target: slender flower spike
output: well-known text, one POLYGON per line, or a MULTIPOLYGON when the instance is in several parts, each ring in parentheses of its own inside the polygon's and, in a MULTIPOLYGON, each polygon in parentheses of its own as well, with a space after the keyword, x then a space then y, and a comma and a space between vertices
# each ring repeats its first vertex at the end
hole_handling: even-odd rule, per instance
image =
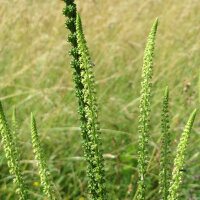
POLYGON ((178 200, 178 190, 181 183, 182 182, 184 165, 185 161, 186 149, 188 145, 188 141, 191 131, 195 118, 197 110, 195 109, 191 115, 185 127, 185 129, 180 139, 177 150, 176 155, 174 162, 174 168, 172 174, 172 179, 170 183, 169 194, 167 199, 170 200, 178 200))
POLYGON ((14 106, 12 117, 12 130, 11 128, 12 132, 13 141, 15 144, 14 143, 16 150, 18 155, 20 156, 18 153, 19 152, 18 148, 19 150, 18 146, 19 148, 18 141, 18 126, 16 116, 16 109, 14 106))
POLYGON ((79 106, 78 111, 80 117, 81 127, 81 131, 83 139, 84 153, 86 154, 90 152, 90 148, 86 146, 85 141, 89 141, 89 139, 87 135, 87 120, 85 108, 86 105, 84 101, 83 89, 84 87, 82 82, 82 78, 81 74, 83 70, 83 69, 80 68, 80 63, 79 61, 80 55, 78 51, 78 47, 76 29, 76 18, 77 12, 76 5, 73 0, 65 0, 63 1, 67 4, 63 10, 63 14, 68 18, 65 23, 66 24, 66 28, 69 29, 70 33, 68 36, 68 42, 72 45, 72 49, 68 52, 72 57, 71 63, 70 64, 73 69, 74 69, 73 74, 73 78, 75 85, 75 91, 79 106))
POLYGON ((14 180, 13 180, 17 187, 17 191, 16 191, 19 195, 19 200, 28 200, 28 196, 27 192, 23 178, 21 171, 19 160, 17 152, 15 145, 14 137, 11 135, 6 119, 4 114, 3 109, 1 102, 0 103, 0 132, 2 137, 4 148, 5 153, 8 161, 8 167, 10 168, 10 172, 13 176, 14 174, 14 180))
POLYGON ((91 64, 91 60, 89 52, 83 32, 81 20, 79 14, 77 14, 76 27, 77 35, 77 39, 80 58, 81 77, 81 81, 83 85, 83 97, 85 105, 85 109, 87 121, 87 139, 84 145, 86 150, 85 152, 85 156, 89 164, 88 170, 89 182, 89 187, 91 195, 91 200, 101 200, 105 199, 104 172, 103 158, 102 153, 100 150, 100 134, 98 118, 98 111, 96 97, 95 84, 93 70, 93 65, 91 64), (88 148, 91 151, 87 151, 88 148))
POLYGON ((167 200, 168 194, 169 185, 171 178, 171 153, 170 149, 171 145, 171 135, 169 131, 169 126, 168 101, 169 91, 168 87, 166 87, 163 101, 162 116, 162 121, 161 125, 162 129, 161 148, 160 161, 160 170, 159 179, 160 191, 161 199, 163 200, 167 200))
POLYGON ((140 135, 139 140, 139 146, 138 169, 139 179, 138 183, 137 200, 144 200, 145 198, 145 178, 147 163, 148 162, 147 149, 149 134, 149 124, 150 104, 151 86, 151 82, 153 71, 153 60, 155 41, 156 34, 158 23, 158 19, 156 19, 154 23, 148 38, 147 43, 144 54, 143 64, 142 75, 143 80, 141 84, 141 91, 140 106, 139 127, 139 131, 140 135))
POLYGON ((77 36, 76 31, 76 16, 77 12, 76 5, 74 2, 74 0, 64 0, 64 1, 66 4, 65 8, 63 10, 63 14, 68 18, 65 23, 66 24, 66 28, 70 30, 70 34, 68 36, 67 41, 72 45, 72 49, 69 52, 69 53, 72 57, 72 59, 70 63, 71 67, 74 69, 73 74, 73 78, 75 85, 75 90, 76 96, 78 100, 79 108, 78 107, 78 112, 80 116, 81 125, 81 129, 83 137, 86 137, 86 123, 85 108, 84 110, 85 105, 83 97, 83 91, 82 93, 83 85, 81 81, 81 76, 82 68, 81 70, 80 65, 79 58, 80 56, 78 52, 77 36))
POLYGON ((79 105, 78 112, 80 116, 81 126, 81 130, 83 141, 84 155, 89 164, 88 170, 89 182, 89 186, 92 199, 105 199, 104 195, 105 191, 104 186, 104 180, 103 161, 102 154, 99 149, 100 140, 99 137, 100 132, 99 131, 99 127, 97 119, 97 108, 93 93, 95 93, 93 81, 94 79, 90 69, 86 72, 85 68, 80 66, 80 51, 78 48, 77 35, 76 18, 77 12, 76 5, 73 0, 64 0, 67 6, 63 10, 63 14, 68 18, 66 21, 66 28, 70 30, 70 34, 68 36, 68 42, 72 44, 72 49, 68 52, 72 57, 71 66, 74 70, 73 74, 73 78, 75 85, 75 90, 79 105), (84 74, 89 73, 90 87, 87 91, 86 86, 88 79, 84 79, 84 74))
POLYGON ((31 114, 31 125, 32 141, 35 157, 35 158, 38 162, 39 172, 42 188, 43 186, 43 191, 46 196, 51 200, 54 200, 52 188, 51 183, 49 176, 49 172, 48 169, 44 156, 43 151, 41 147, 39 137, 37 131, 36 122, 34 117, 32 113, 31 114))

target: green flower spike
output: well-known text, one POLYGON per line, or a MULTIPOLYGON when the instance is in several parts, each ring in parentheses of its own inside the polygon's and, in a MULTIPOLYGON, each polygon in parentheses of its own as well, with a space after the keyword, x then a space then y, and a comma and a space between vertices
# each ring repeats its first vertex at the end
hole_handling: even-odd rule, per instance
POLYGON ((82 91, 84 86, 83 85, 81 81, 81 76, 82 68, 81 70, 80 65, 79 58, 80 56, 78 52, 78 48, 76 30, 76 16, 77 12, 76 5, 74 2, 74 0, 64 0, 65 4, 66 2, 66 6, 63 10, 63 14, 68 18, 65 23, 66 24, 66 28, 69 29, 70 32, 68 36, 67 41, 72 45, 72 49, 69 51, 69 55, 73 56, 72 57, 70 64, 74 71, 73 72, 73 78, 75 85, 75 93, 78 100, 79 108, 78 107, 78 112, 80 116, 81 126, 81 131, 84 138, 87 133, 86 127, 86 123, 85 105, 83 97, 83 93, 82 91))
POLYGON ((41 147, 39 137, 37 131, 36 122, 34 117, 32 113, 31 114, 31 125, 32 141, 35 157, 35 158, 38 162, 39 172, 42 188, 43 186, 43 191, 46 196, 51 200, 52 200, 56 199, 53 197, 53 192, 50 179, 49 176, 49 172, 44 156, 43 150, 41 147))
POLYGON ((28 196, 26 188, 21 171, 19 160, 16 147, 16 141, 14 141, 15 137, 12 136, 6 120, 1 102, 0 103, 0 132, 2 137, 4 148, 5 153, 8 161, 8 166, 10 170, 10 174, 14 175, 14 180, 13 180, 17 187, 16 193, 17 192, 19 196, 19 200, 28 200, 28 196))
POLYGON ((139 179, 138 183, 137 200, 144 200, 145 198, 145 177, 148 160, 147 152, 147 148, 149 135, 149 125, 150 105, 151 85, 152 85, 151 81, 153 72, 153 60, 155 41, 156 34, 158 23, 158 19, 156 19, 154 23, 148 38, 147 43, 144 54, 143 64, 142 75, 143 80, 141 84, 141 91, 140 106, 139 127, 139 131, 140 135, 139 140, 139 144, 138 171, 139 179))
POLYGON ((169 191, 168 200, 178 200, 178 190, 180 185, 182 181, 183 176, 183 172, 182 170, 184 167, 186 151, 186 149, 188 145, 188 141, 191 131, 195 118, 197 110, 195 109, 191 115, 185 127, 185 129, 180 139, 177 150, 176 155, 174 162, 174 168, 172 174, 172 181, 171 179, 169 191))
POLYGON ((67 4, 63 10, 63 14, 68 18, 65 23, 66 24, 66 28, 69 29, 70 32, 67 39, 70 44, 72 45, 72 49, 68 52, 72 57, 70 64, 73 69, 73 79, 75 86, 75 93, 78 100, 78 112, 80 117, 81 127, 81 132, 83 139, 84 152, 85 154, 89 154, 90 150, 90 148, 85 146, 87 146, 84 142, 89 140, 89 139, 87 135, 87 119, 86 115, 85 106, 86 106, 84 100, 83 89, 84 87, 81 80, 82 80, 81 73, 84 70, 80 68, 80 63, 79 61, 80 55, 78 51, 78 47, 76 29, 76 18, 77 12, 76 5, 73 0, 65 0, 63 1, 67 4))
MULTIPOLYGON (((99 125, 97 119, 97 107, 95 97, 94 82, 93 74, 92 76, 91 72, 89 76, 90 82, 90 89, 86 90, 85 78, 83 81, 83 74, 85 74, 86 70, 82 67, 80 61, 84 58, 81 58, 80 51, 78 48, 77 35, 76 19, 77 11, 76 6, 73 0, 64 0, 67 6, 63 10, 63 14, 68 18, 66 21, 66 28, 70 29, 70 33, 68 36, 68 42, 72 44, 72 49, 68 52, 72 57, 71 66, 74 70, 73 74, 73 78, 75 85, 75 90, 79 105, 78 112, 80 116, 81 126, 81 130, 83 141, 84 155, 89 164, 88 170, 89 184, 89 188, 91 195, 91 199, 105 199, 104 175, 103 166, 103 159, 102 154, 99 149, 100 140, 99 135, 100 134, 99 129, 99 125), (89 100, 91 102, 88 104, 89 100)), ((86 72, 91 71, 91 69, 86 72)))
POLYGON ((88 170, 89 182, 89 187, 91 195, 91 200, 101 200, 105 199, 104 173, 103 166, 104 168, 103 162, 103 158, 102 153, 100 150, 100 143, 101 145, 99 134, 100 136, 100 131, 98 119, 98 111, 96 97, 95 83, 94 79, 93 68, 89 52, 83 32, 81 19, 78 13, 77 15, 76 26, 78 46, 80 58, 81 77, 81 81, 83 85, 83 97, 85 105, 85 109, 87 122, 86 126, 87 130, 87 135, 85 139, 84 145, 85 151, 85 157, 89 164, 88 170))
POLYGON ((162 125, 161 123, 162 131, 161 145, 160 164, 160 170, 159 179, 160 191, 161 199, 163 200, 167 200, 168 195, 169 185, 171 178, 171 153, 170 149, 171 145, 171 135, 169 131, 169 120, 168 101, 169 91, 168 87, 166 87, 163 101, 162 116, 162 125))

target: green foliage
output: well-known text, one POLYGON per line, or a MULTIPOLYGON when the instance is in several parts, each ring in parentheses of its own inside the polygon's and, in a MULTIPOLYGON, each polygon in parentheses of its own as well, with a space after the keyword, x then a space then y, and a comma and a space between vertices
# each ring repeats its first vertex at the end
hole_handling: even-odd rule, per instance
POLYGON ((49 176, 49 171, 44 157, 44 153, 41 147, 39 137, 37 131, 36 122, 33 114, 31 114, 31 129, 32 141, 35 157, 36 160, 39 168, 39 172, 42 188, 43 186, 43 191, 46 196, 51 200, 52 200, 56 199, 53 197, 53 192, 50 179, 49 176))
POLYGON ((97 106, 95 86, 94 77, 91 61, 85 38, 83 33, 81 20, 79 14, 77 14, 77 19, 76 23, 77 31, 77 36, 78 46, 80 57, 80 68, 82 69, 81 76, 81 81, 84 87, 82 91, 83 91, 83 97, 85 105, 85 110, 87 122, 86 126, 87 130, 87 134, 83 136, 84 140, 85 156, 89 164, 88 170, 89 182, 89 188, 92 195, 92 199, 96 200, 99 199, 105 199, 105 188, 104 184, 105 180, 104 181, 103 158, 102 153, 100 149, 100 131, 98 119, 98 110, 97 106))
POLYGON ((139 150, 138 155, 139 153, 138 162, 138 173, 139 177, 138 188, 137 199, 140 200, 144 200, 145 198, 145 179, 146 169, 148 161, 148 155, 147 153, 148 149, 147 149, 149 134, 149 121, 150 107, 151 83, 153 68, 153 57, 155 41, 156 34, 158 23, 158 19, 156 19, 154 23, 148 38, 144 54, 143 64, 142 75, 143 80, 141 84, 141 89, 140 106, 139 127, 139 134, 140 132, 139 141, 139 150))
POLYGON ((23 178, 21 171, 20 162, 19 164, 18 154, 16 148, 16 141, 14 141, 15 136, 14 138, 11 134, 6 120, 1 102, 0 103, 0 130, 4 147, 5 154, 8 161, 8 166, 10 170, 10 174, 14 175, 14 179, 13 180, 17 187, 17 189, 16 191, 19 195, 19 199, 22 200, 26 200, 28 199, 28 195, 27 192, 23 178))
POLYGON ((170 183, 169 193, 168 198, 168 200, 177 200, 178 198, 178 190, 182 181, 183 175, 184 165, 185 163, 186 149, 188 145, 188 141, 191 131, 196 115, 197 110, 195 109, 192 114, 191 114, 187 123, 185 127, 185 129, 181 136, 180 141, 178 145, 178 150, 177 148, 176 156, 174 162, 174 168, 172 174, 172 179, 170 183))
POLYGON ((169 131, 169 124, 168 103, 169 91, 168 87, 166 87, 164 96, 163 100, 162 113, 162 121, 161 125, 162 129, 162 133, 160 155, 160 167, 159 182, 161 198, 163 200, 167 200, 168 194, 169 185, 171 178, 171 166, 172 168, 171 161, 171 139, 171 135, 169 131))

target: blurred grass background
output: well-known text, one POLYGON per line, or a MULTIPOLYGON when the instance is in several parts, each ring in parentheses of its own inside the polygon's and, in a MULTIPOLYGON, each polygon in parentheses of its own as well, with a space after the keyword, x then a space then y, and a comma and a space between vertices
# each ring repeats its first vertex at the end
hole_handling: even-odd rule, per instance
MULTIPOLYGON (((156 43, 153 85, 150 147, 149 153, 151 159, 148 169, 148 190, 147 199, 158 199, 158 177, 161 106, 162 98, 166 84, 170 89, 170 106, 171 132, 173 136, 173 148, 175 149, 181 133, 188 118, 193 109, 199 106, 198 79, 200 60, 200 22, 200 5, 198 0, 185 0, 179 1, 165 0, 128 0, 124 1, 114 0, 85 0, 77 2, 82 19, 85 33, 93 60, 96 66, 94 67, 97 83, 100 119, 102 130, 103 147, 105 158, 107 185, 109 193, 109 200, 133 199, 134 193, 136 189, 137 143, 138 108, 140 88, 142 60, 146 39, 155 18, 159 16, 159 25, 156 43)), ((50 170, 57 188, 60 192, 63 199, 80 200, 87 199, 87 190, 86 165, 83 156, 77 110, 77 106, 71 74, 72 70, 69 65, 70 58, 67 53, 70 47, 65 40, 68 33, 64 26, 65 19, 61 12, 65 2, 60 1, 34 0, 0 0, 0 98, 3 104, 7 117, 11 121, 13 107, 16 106, 19 125, 19 137, 24 173, 33 199, 43 199, 36 166, 33 156, 30 133, 30 111, 35 113, 38 124, 38 128, 48 161, 50 170)), ((198 113, 191 136, 188 151, 185 176, 181 192, 181 199, 200 199, 200 122, 198 113)), ((0 144, 0 200, 15 200, 12 178, 9 174, 2 146, 0 144)))

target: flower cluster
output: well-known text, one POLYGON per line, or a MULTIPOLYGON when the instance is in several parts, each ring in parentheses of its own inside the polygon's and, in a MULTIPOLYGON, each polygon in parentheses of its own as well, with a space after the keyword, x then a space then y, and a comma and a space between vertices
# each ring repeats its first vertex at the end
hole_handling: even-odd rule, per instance
POLYGON ((172 174, 172 179, 170 183, 169 194, 167 199, 170 200, 177 200, 178 198, 178 190, 180 185, 182 181, 183 175, 183 170, 185 161, 186 149, 188 145, 188 141, 191 131, 195 118, 197 110, 195 109, 192 114, 191 114, 187 123, 185 127, 185 129, 181 136, 180 141, 178 145, 178 150, 177 148, 176 156, 174 162, 174 168, 172 174))
POLYGON ((16 191, 19 195, 19 200, 27 200, 28 198, 28 196, 26 188, 21 171, 18 154, 17 152, 16 145, 16 141, 14 141, 15 137, 14 138, 12 134, 11 136, 10 130, 7 123, 4 113, 3 108, 1 102, 0 103, 0 132, 1 134, 4 147, 5 154, 8 161, 8 166, 12 175, 14 175, 14 179, 13 180, 14 182, 17 186, 17 191, 16 191))
POLYGON ((92 194, 92 199, 97 200, 101 199, 105 199, 104 173, 103 167, 103 158, 102 153, 100 149, 100 131, 98 119, 98 111, 96 97, 95 83, 94 79, 93 68, 89 52, 83 32, 82 27, 81 19, 78 13, 77 15, 76 25, 77 35, 78 46, 80 57, 80 67, 82 71, 81 74, 81 81, 83 85, 83 97, 85 105, 85 110, 87 121, 86 127, 87 131, 87 137, 84 143, 85 152, 85 156, 89 164, 88 170, 89 182, 90 193, 92 194))
POLYGON ((100 145, 100 141, 99 134, 100 136, 98 117, 95 88, 94 83, 94 78, 91 61, 82 28, 80 17, 77 13, 76 6, 73 0, 65 0, 66 6, 63 10, 63 14, 68 18, 66 21, 66 26, 71 32, 68 36, 68 42, 71 42, 72 48, 69 53, 72 57, 71 66, 74 70, 73 74, 73 78, 75 86, 76 95, 78 99, 79 107, 78 111, 80 116, 82 137, 83 137, 83 143, 84 155, 88 163, 89 188, 91 196, 91 199, 105 199, 104 173, 103 166, 103 157, 99 147, 100 145))
POLYGON ((81 129, 82 133, 84 136, 85 138, 86 132, 86 123, 85 108, 84 110, 85 104, 83 99, 83 95, 82 88, 83 90, 83 85, 81 81, 81 75, 82 69, 81 71, 79 59, 80 56, 78 52, 78 47, 76 29, 76 16, 77 12, 76 5, 74 2, 74 0, 64 0, 64 1, 66 4, 65 8, 63 10, 63 14, 68 18, 65 23, 66 27, 66 28, 70 30, 70 34, 68 36, 67 40, 72 46, 68 54, 72 56, 72 59, 70 63, 71 67, 74 69, 73 74, 73 79, 75 84, 75 88, 76 96, 78 100, 79 107, 78 108, 78 112, 80 116, 81 125, 81 129))
POLYGON ((149 133, 149 124, 150 104, 151 84, 153 65, 153 56, 154 52, 155 40, 158 23, 158 19, 156 19, 154 23, 148 38, 147 43, 144 54, 143 64, 142 75, 143 80, 141 84, 141 91, 140 106, 139 127, 139 131, 140 135, 139 140, 139 146, 138 169, 139 179, 138 184, 137 199, 140 200, 144 200, 145 198, 145 184, 144 180, 146 172, 147 162, 148 162, 147 149, 149 133))
POLYGON ((31 116, 31 132, 32 138, 33 150, 35 155, 35 159, 38 161, 39 173, 42 187, 43 187, 44 194, 51 200, 52 200, 56 199, 53 197, 53 192, 50 179, 49 176, 49 172, 44 156, 43 151, 41 147, 40 142, 37 131, 36 122, 34 117, 32 113, 31 116))
POLYGON ((167 200, 168 195, 169 185, 171 178, 171 153, 170 149, 171 145, 171 135, 169 131, 169 124, 168 103, 169 91, 168 87, 166 87, 164 96, 163 100, 162 113, 162 122, 161 124, 162 132, 160 156, 160 168, 159 179, 160 191, 161 199, 163 200, 167 200))

